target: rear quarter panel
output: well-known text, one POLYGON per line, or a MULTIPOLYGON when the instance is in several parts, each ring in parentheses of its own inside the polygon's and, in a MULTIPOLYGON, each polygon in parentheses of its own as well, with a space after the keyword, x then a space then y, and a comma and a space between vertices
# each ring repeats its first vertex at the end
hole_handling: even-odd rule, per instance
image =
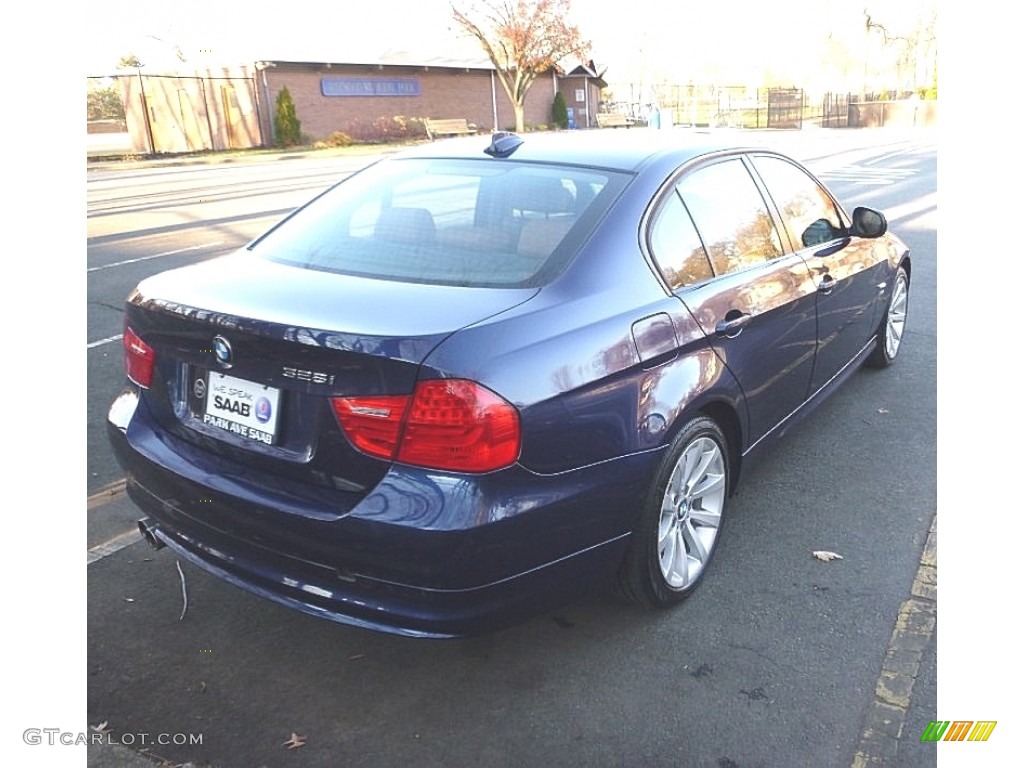
POLYGON ((635 453, 665 448, 681 422, 712 399, 742 414, 742 396, 732 376, 711 349, 701 329, 683 305, 656 279, 639 246, 639 223, 655 189, 632 186, 624 194, 563 274, 528 302, 497 317, 461 330, 441 344, 424 362, 437 372, 479 380, 520 408, 523 432, 522 466, 538 473, 557 473, 635 453), (666 327, 671 328, 671 343, 665 344, 666 327))

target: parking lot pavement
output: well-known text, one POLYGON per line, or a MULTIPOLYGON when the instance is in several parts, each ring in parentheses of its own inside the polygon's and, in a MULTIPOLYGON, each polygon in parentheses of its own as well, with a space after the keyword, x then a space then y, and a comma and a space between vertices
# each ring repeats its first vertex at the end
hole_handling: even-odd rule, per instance
MULTIPOLYGON (((856 768, 880 764, 924 768, 935 764, 937 745, 920 743, 920 734, 934 715, 936 672, 934 638, 901 632, 899 617, 893 616, 888 652, 895 650, 909 678, 901 682, 885 674, 886 647, 861 649, 873 668, 858 673, 853 659, 841 679, 849 681, 845 708, 864 717, 849 730, 861 733, 859 746, 843 746, 845 738, 823 726, 835 715, 820 694, 835 688, 806 670, 799 673, 771 651, 746 658, 756 648, 727 644, 709 656, 699 628, 670 615, 638 614, 602 594, 496 635, 453 641, 420 641, 355 630, 292 612, 242 592, 138 540, 94 561, 89 567, 89 724, 107 723, 116 743, 89 746, 88 766, 138 768, 191 764, 217 768, 276 764, 274 756, 300 766, 365 766, 432 765, 531 766, 546 749, 565 766, 808 764, 856 768), (677 710, 666 710, 641 696, 661 668, 677 678, 677 710), (892 730, 878 729, 872 713, 880 689, 907 694, 892 730), (766 733, 751 741, 730 719, 803 734, 798 744, 766 733), (202 739, 201 747, 138 746, 159 733, 167 740, 202 739), (659 742, 649 743, 629 725, 646 721, 659 742), (906 649, 916 650, 916 668, 906 668, 906 649), (674 659, 651 658, 654 649, 673 652, 674 659), (807 697, 818 702, 824 712, 804 709, 807 697), (292 733, 303 743, 291 752, 292 733)), ((697 597, 686 607, 697 622, 711 600, 697 597)))
POLYGON ((158 761, 144 756, 124 746, 117 744, 97 744, 88 746, 86 768, 154 768, 154 765, 159 765, 158 761))

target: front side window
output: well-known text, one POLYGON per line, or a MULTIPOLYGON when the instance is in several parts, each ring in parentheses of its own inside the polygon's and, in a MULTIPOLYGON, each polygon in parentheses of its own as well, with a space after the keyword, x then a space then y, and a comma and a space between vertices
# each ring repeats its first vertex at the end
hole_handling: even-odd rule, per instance
POLYGON ((483 160, 423 159, 413 158, 381 162, 345 180, 250 246, 255 255, 304 268, 397 281, 480 287, 531 287, 545 282, 570 260, 587 227, 593 226, 628 180, 626 175, 603 170, 483 160))
POLYGON ((764 263, 781 255, 783 251, 780 238, 762 196, 742 161, 738 158, 723 161, 699 168, 685 175, 677 185, 677 189, 692 217, 717 275, 726 274, 764 263))
POLYGON ((842 236, 844 230, 835 203, 825 190, 810 176, 795 165, 779 158, 768 156, 755 156, 753 160, 754 166, 763 180, 778 208, 794 248, 798 249, 820 245, 842 236))

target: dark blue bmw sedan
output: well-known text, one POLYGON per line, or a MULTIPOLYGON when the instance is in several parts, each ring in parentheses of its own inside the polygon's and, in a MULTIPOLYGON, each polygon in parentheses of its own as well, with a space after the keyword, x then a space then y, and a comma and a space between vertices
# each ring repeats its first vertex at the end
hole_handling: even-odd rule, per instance
POLYGON ((357 626, 417 636, 453 636, 485 631, 552 607, 613 579, 640 604, 665 608, 688 596, 706 573, 739 475, 782 433, 864 363, 885 367, 896 360, 905 325, 911 269, 908 250, 876 210, 847 210, 799 163, 767 149, 727 147, 695 134, 591 131, 543 135, 499 134, 433 143, 379 161, 331 188, 236 254, 148 278, 127 298, 123 341, 128 384, 109 409, 108 429, 148 540, 239 586, 299 610, 357 626))

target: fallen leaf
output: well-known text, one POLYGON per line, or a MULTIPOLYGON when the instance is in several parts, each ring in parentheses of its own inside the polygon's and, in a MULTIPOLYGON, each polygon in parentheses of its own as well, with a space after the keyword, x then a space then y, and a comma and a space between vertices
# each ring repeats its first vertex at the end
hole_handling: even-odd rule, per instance
POLYGON ((889 413, 888 409, 884 408, 879 408, 877 412, 880 414, 885 414, 889 413))
POLYGON ((97 725, 90 726, 90 729, 94 732, 104 734, 109 733, 108 725, 108 721, 104 721, 97 725))
POLYGON ((286 746, 289 750, 304 746, 306 737, 298 735, 293 731, 290 739, 282 744, 282 746, 286 746))
POLYGON ((826 562, 837 559, 842 560, 842 556, 834 552, 828 551, 821 550, 812 552, 813 557, 826 562))
POLYGON ((125 601, 130 603, 135 602, 134 598, 125 597, 125 601))
POLYGON ((365 658, 365 654, 356 654, 349 657, 349 660, 357 660, 365 658))

